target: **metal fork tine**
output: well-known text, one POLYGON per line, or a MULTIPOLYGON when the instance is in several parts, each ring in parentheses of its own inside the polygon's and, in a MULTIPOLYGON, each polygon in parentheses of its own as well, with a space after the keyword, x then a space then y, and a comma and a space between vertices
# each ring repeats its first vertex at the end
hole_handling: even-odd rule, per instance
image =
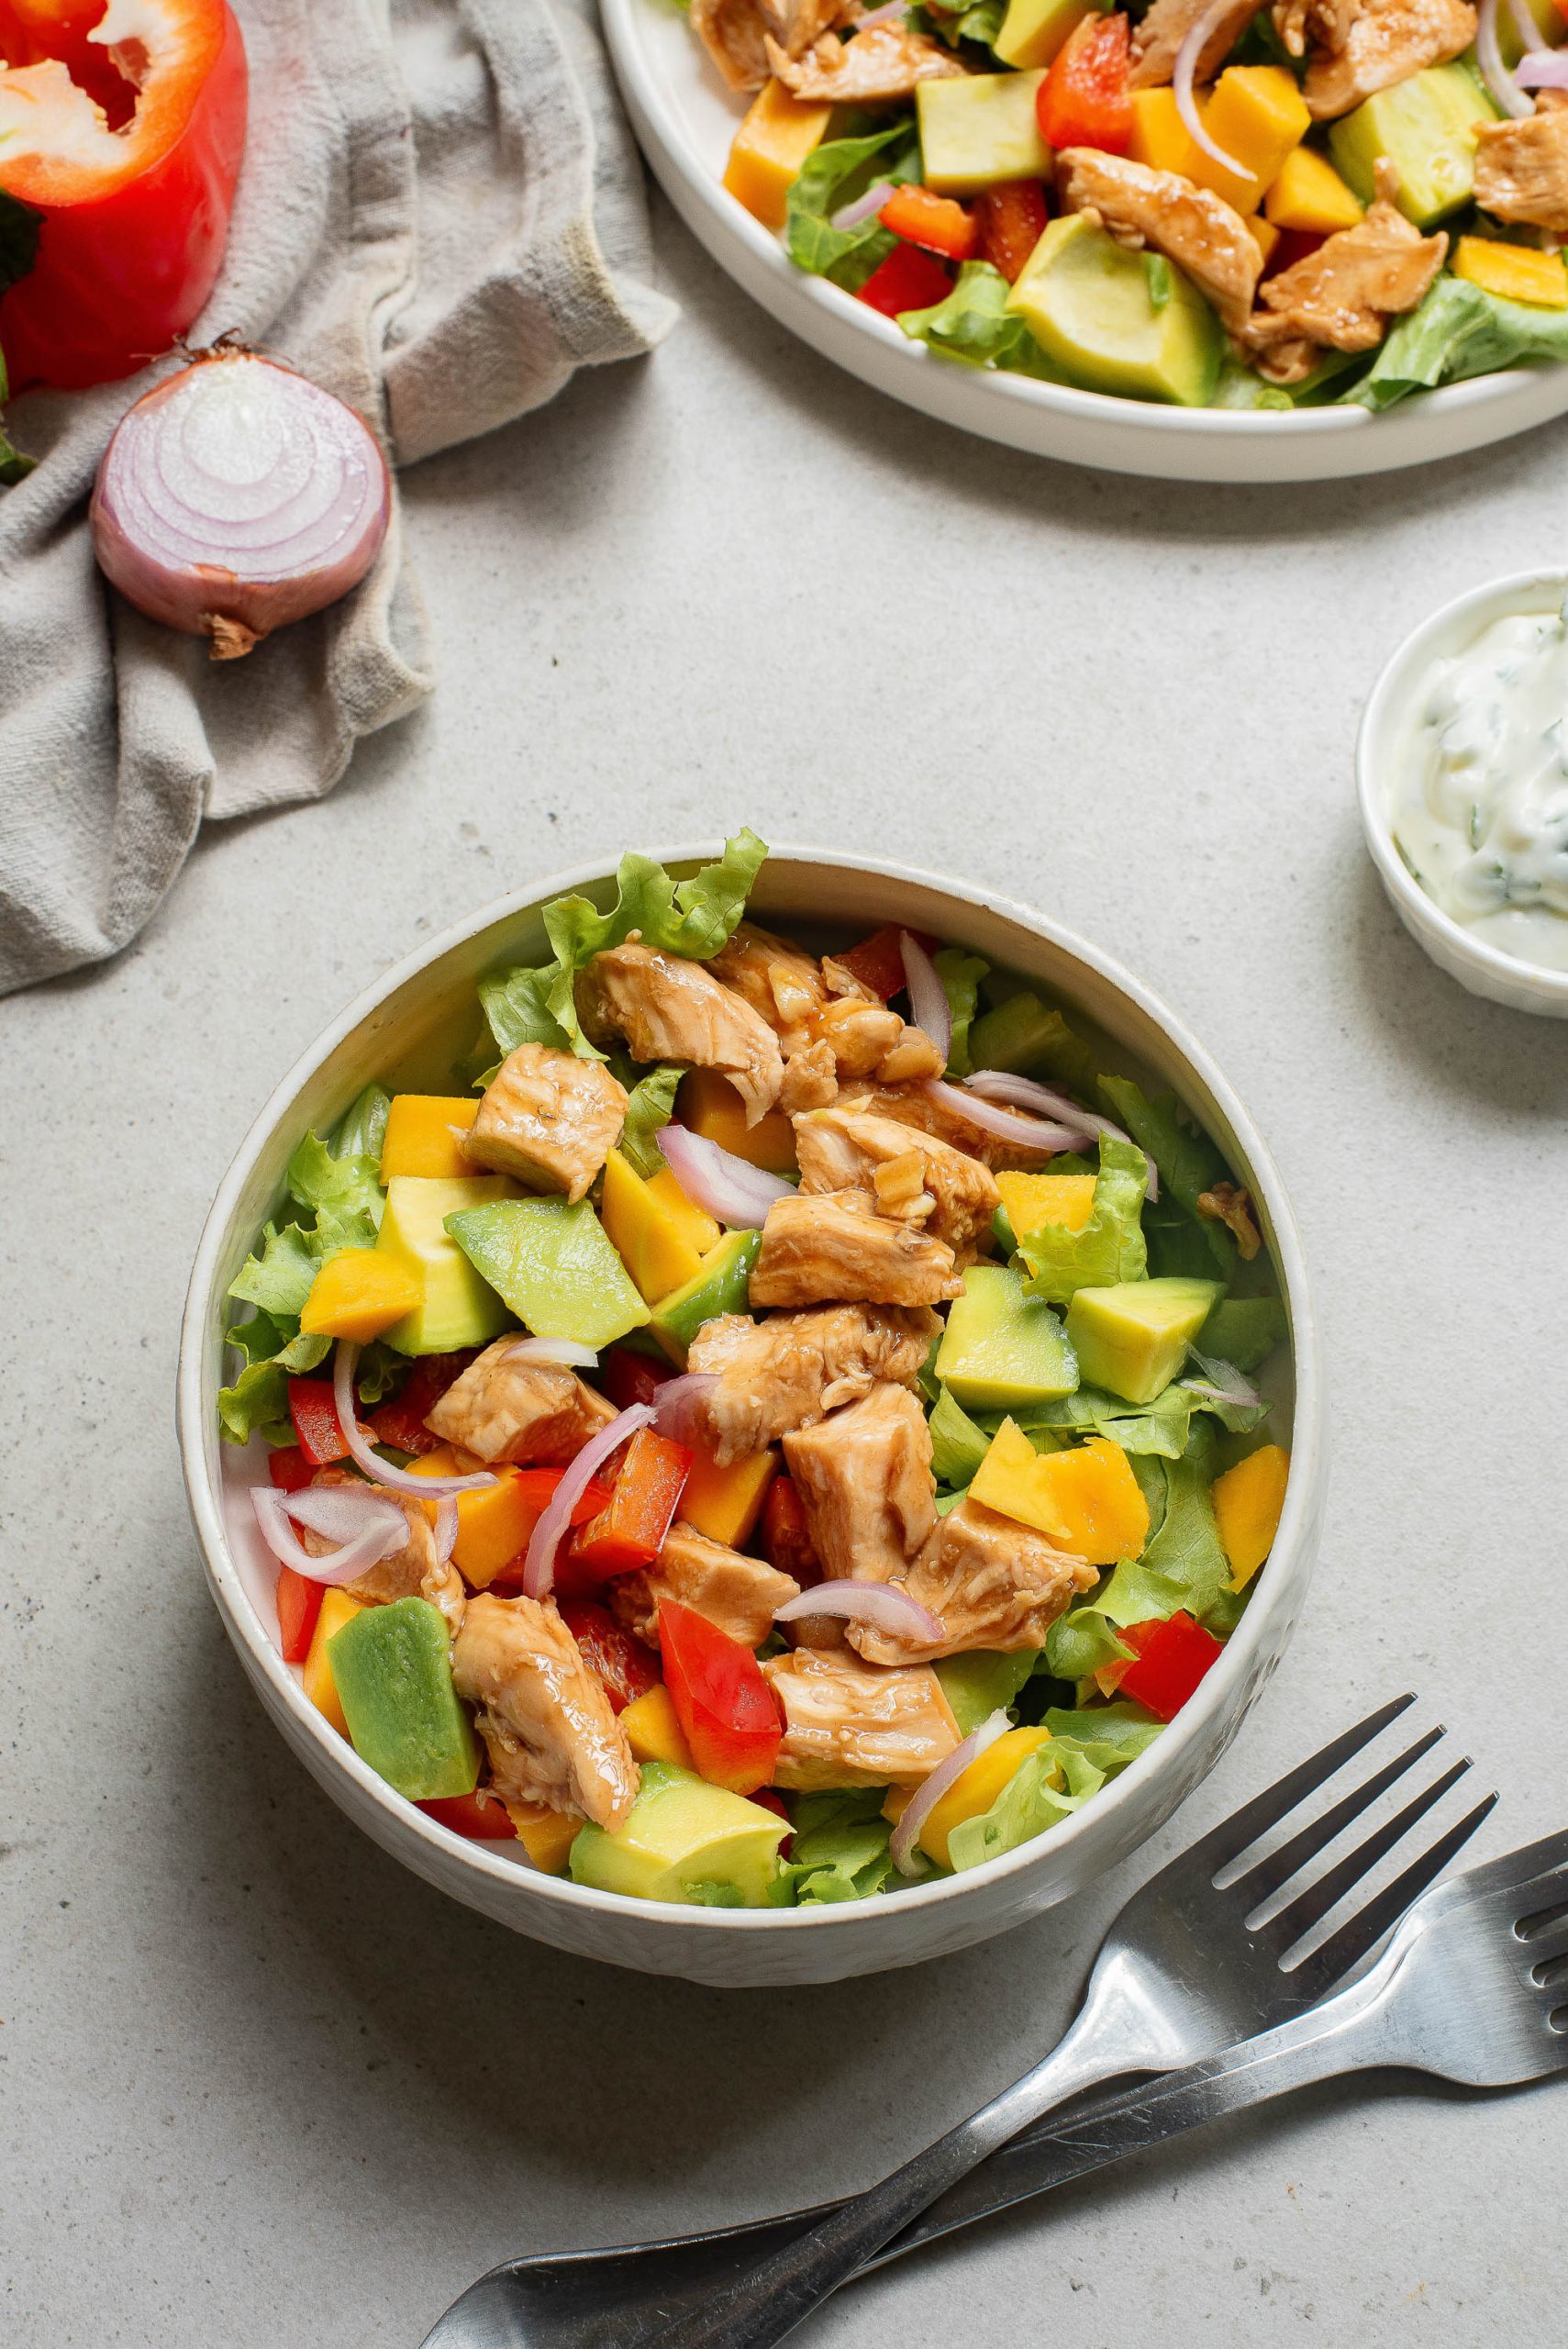
POLYGON ((1181 1855, 1178 1865, 1184 1869, 1198 1865, 1216 1872, 1250 1847, 1416 1701, 1415 1692, 1408 1692, 1386 1703, 1233 1813, 1181 1855))
POLYGON ((1316 1924, 1368 1876, 1372 1869, 1472 1766, 1469 1757, 1462 1757, 1435 1781, 1307 1887, 1262 1929, 1263 1934, 1282 1952, 1316 1924))
POLYGON ((1530 1969, 1548 1964, 1568 1952, 1568 1920, 1563 1920, 1539 1939, 1527 1941, 1520 1944, 1519 1955, 1530 1969))
MULTIPOLYGON (((1466 1891, 1479 1897, 1495 1891, 1501 1897, 1525 1893, 1531 1884, 1568 1863, 1568 1830, 1562 1830, 1542 1838, 1539 1842, 1466 1872, 1463 1881, 1466 1891)), ((1549 1905, 1544 1898, 1538 1906, 1549 1905)))
POLYGON ((1333 1935, 1306 1960, 1302 1971, 1310 1971, 1326 1991, 1369 1953, 1470 1839, 1498 1801, 1497 1794, 1490 1793, 1362 1909, 1344 1922, 1333 1935))
POLYGON ((1244 1891, 1251 1901, 1258 1902, 1290 1881, 1307 1862, 1326 1847, 1353 1820, 1370 1809, 1374 1802, 1447 1733, 1440 1725, 1429 1731, 1321 1815, 1311 1820, 1284 1844, 1241 1873, 1227 1889, 1244 1891))

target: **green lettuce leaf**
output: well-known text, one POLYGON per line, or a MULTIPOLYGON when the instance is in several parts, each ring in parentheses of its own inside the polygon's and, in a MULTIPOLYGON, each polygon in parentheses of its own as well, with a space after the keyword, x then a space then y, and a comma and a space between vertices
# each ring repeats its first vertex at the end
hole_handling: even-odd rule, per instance
POLYGON ((889 1850, 891 1824, 880 1815, 884 1791, 871 1787, 796 1797, 792 1803, 793 1839, 790 1858, 783 1864, 768 1898, 776 1906, 827 1905, 867 1898, 880 1892, 895 1872, 889 1850))
MULTIPOLYGON (((269 1442, 289 1444, 296 1439, 288 1414, 287 1376, 315 1371, 329 1351, 332 1342, 328 1337, 295 1333, 279 1345, 269 1358, 251 1358, 233 1385, 218 1390, 217 1406, 223 1438, 244 1445, 259 1431, 269 1442)), ((255 1344, 255 1322, 240 1326, 255 1344)), ((239 1342, 235 1331, 229 1331, 230 1342, 239 1342)))
POLYGON ((1108 1135, 1102 1138, 1092 1213, 1082 1231, 1074 1232, 1062 1225, 1045 1225, 1016 1233, 1018 1252, 1027 1269, 1026 1291, 1055 1304, 1068 1305, 1079 1287, 1143 1279, 1148 1261, 1140 1220, 1149 1173, 1142 1150, 1108 1135))
POLYGON ((1061 381, 1061 376, 1019 315, 1006 308, 1011 289, 1006 278, 988 262, 964 262, 951 293, 936 305, 898 314, 897 324, 908 339, 919 340, 947 358, 975 366, 990 365, 1045 380, 1061 381))
POLYGON ((1139 1408, 1099 1389, 1081 1388, 1071 1397, 1027 1407, 1027 1410, 1015 1415, 1032 1438, 1039 1428, 1062 1433, 1080 1431, 1107 1438, 1129 1454, 1153 1454, 1171 1459, 1179 1458, 1188 1446, 1194 1412, 1209 1407, 1177 1383, 1171 1384, 1149 1404, 1139 1408))
POLYGON ((939 951, 932 959, 946 995, 951 1018, 951 1033, 946 1072, 950 1078, 967 1074, 971 1066, 968 1045, 969 1031, 976 1012, 979 985, 989 967, 984 959, 949 946, 939 951))
MULTIPOLYGON (((1162 1190, 1195 1218, 1198 1197, 1229 1174, 1223 1157, 1207 1135, 1184 1124, 1173 1092, 1150 1097, 1129 1079, 1109 1076, 1100 1079, 1100 1092, 1118 1119, 1155 1163, 1162 1190)), ((1229 1280, 1237 1263, 1236 1244, 1224 1225, 1203 1217, 1198 1224, 1214 1259, 1229 1280)))
POLYGON ((1211 1498, 1211 1462, 1206 1448, 1195 1445, 1181 1460, 1139 1463, 1140 1469, 1160 1468, 1165 1480, 1164 1514, 1139 1560, 1120 1562, 1093 1600, 1095 1607, 1118 1627, 1166 1617, 1184 1609, 1216 1633, 1229 1631, 1238 1616, 1237 1595, 1229 1592, 1230 1569, 1218 1536, 1211 1498))
POLYGON ((673 1117, 676 1091, 685 1070, 682 1065, 666 1063, 655 1067, 628 1087, 628 1108, 618 1147, 639 1174, 648 1179, 657 1174, 665 1163, 655 1137, 673 1117))
POLYGON ((331 1237, 331 1253, 342 1247, 367 1247, 374 1244, 385 1202, 379 1178, 379 1155, 334 1156, 328 1146, 312 1132, 301 1140, 289 1162, 286 1178, 290 1194, 298 1206, 317 1209, 316 1235, 331 1237))
POLYGON ((955 1400, 945 1384, 941 1387, 929 1420, 933 1450, 933 1468, 939 1483, 951 1486, 968 1486, 989 1449, 990 1436, 955 1400))
POLYGON ((1042 1651, 1025 1649, 1005 1652, 975 1649, 938 1659, 933 1667, 962 1737, 968 1736, 999 1710, 1009 1711, 1034 1672, 1042 1651))
POLYGON ((740 1908, 746 1905, 744 1892, 733 1882, 710 1879, 702 1879, 683 1883, 682 1897, 687 1904, 718 1908, 740 1908))
MULTIPOLYGON (((504 1058, 525 1043, 536 1043, 558 1050, 573 1050, 572 1037, 548 1008, 548 995, 559 974, 555 964, 533 968, 519 967, 479 981, 478 992, 490 1030, 504 1058)), ((487 1084, 495 1072, 491 1068, 478 1082, 487 1084)))
POLYGON ((1044 1724, 1058 1740, 1076 1745, 1108 1780, 1130 1764, 1161 1734, 1164 1725, 1151 1719, 1137 1708, 1123 1703, 1079 1709, 1052 1708, 1043 1715, 1044 1724))
POLYGON ((1221 1299, 1212 1309, 1200 1332, 1206 1350, 1246 1373, 1257 1368, 1288 1335, 1288 1320, 1282 1302, 1273 1296, 1221 1299))
POLYGON ((1366 376, 1343 396, 1345 401, 1381 411, 1417 391, 1467 379, 1529 361, 1568 361, 1568 312, 1510 303, 1465 280, 1440 274, 1418 308, 1396 322, 1366 376))
POLYGON ((1222 365, 1217 387, 1209 405, 1217 408, 1252 410, 1260 409, 1290 410, 1294 404, 1285 388, 1266 382, 1255 369, 1229 355, 1222 365))
POLYGON ((1050 1829, 1082 1807, 1105 1784, 1105 1775, 1077 1745, 1053 1741, 1027 1756, 990 1809, 981 1816, 962 1821, 949 1832, 949 1863, 960 1873, 1001 1855, 1050 1829))
POLYGON ((836 229, 831 217, 882 178, 898 184, 919 176, 919 147, 913 119, 903 117, 866 136, 829 140, 813 151, 790 188, 786 204, 785 241, 792 261, 806 273, 824 275, 851 293, 859 289, 897 242, 874 214, 851 229, 836 229))
POLYGON ((906 20, 911 29, 925 32, 954 48, 966 39, 993 49, 1007 11, 1008 0, 961 0, 955 8, 941 5, 941 0, 921 0, 921 5, 906 11, 906 20))
POLYGON ((351 1105, 331 1137, 330 1150, 336 1158, 361 1157, 372 1159, 380 1166, 392 1097, 383 1085, 373 1083, 365 1087, 351 1105))
POLYGON ((1053 1677, 1075 1683, 1088 1678, 1093 1673, 1112 1663, 1129 1659, 1132 1653, 1117 1636, 1117 1628, 1095 1604, 1090 1603, 1068 1610, 1049 1627, 1045 1652, 1047 1667, 1053 1677))

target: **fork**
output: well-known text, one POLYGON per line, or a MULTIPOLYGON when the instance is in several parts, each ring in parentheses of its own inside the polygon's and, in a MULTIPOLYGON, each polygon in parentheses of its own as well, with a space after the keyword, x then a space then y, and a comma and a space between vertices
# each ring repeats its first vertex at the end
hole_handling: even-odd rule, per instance
POLYGON ((1278 1850, 1250 1858, 1252 1848, 1357 1756, 1416 1701, 1408 1693, 1380 1708, 1229 1817, 1141 1887, 1118 1915, 1101 1946, 1080 2013, 1054 2051, 1013 2087, 867 2194, 785 2217, 657 2244, 512 2262, 479 2279, 437 2322, 423 2349, 478 2349, 501 2341, 579 2344, 613 2338, 617 2349, 728 2338, 667 2328, 683 2305, 694 2323, 773 2290, 789 2293, 790 2322, 866 2264, 941 2196, 940 2218, 958 2181, 982 2163, 971 2201, 984 2209, 997 2148, 1066 2099, 1120 2074, 1169 2070, 1296 2015, 1330 1993, 1368 1954, 1479 1825, 1496 1798, 1491 1795, 1421 1850, 1318 1948, 1286 1968, 1296 1945, 1356 1889, 1471 1766, 1460 1758, 1347 1853, 1305 1883, 1275 1915, 1251 1920, 1442 1740, 1434 1727, 1296 1827, 1278 1850))

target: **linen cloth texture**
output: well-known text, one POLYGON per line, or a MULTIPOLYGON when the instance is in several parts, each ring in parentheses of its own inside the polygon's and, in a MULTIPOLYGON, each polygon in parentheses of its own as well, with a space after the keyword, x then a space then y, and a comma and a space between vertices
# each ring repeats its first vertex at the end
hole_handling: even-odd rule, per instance
MULTIPOLYGON (((222 280, 190 340, 198 346, 229 328, 325 384, 374 426, 392 462, 409 462, 496 427, 553 397, 577 368, 645 353, 674 322, 674 306, 653 288, 640 168, 595 33, 567 0, 235 0, 250 58, 250 127, 222 280)), ((322 796, 340 778, 359 738, 407 714, 436 681, 433 632, 404 547, 396 495, 386 542, 364 584, 341 604, 279 632, 240 661, 212 662, 206 642, 146 620, 106 586, 93 560, 86 515, 95 473, 116 422, 174 357, 125 384, 18 398, 6 415, 12 438, 41 462, 0 500, 0 993, 110 955, 139 933, 172 883, 204 818, 233 817, 322 796)))

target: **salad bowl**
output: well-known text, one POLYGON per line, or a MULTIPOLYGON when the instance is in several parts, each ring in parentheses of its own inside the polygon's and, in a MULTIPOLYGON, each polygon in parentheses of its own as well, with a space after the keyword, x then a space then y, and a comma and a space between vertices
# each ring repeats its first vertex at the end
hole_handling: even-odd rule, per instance
MULTIPOLYGON (((1171 1086, 1213 1136, 1254 1200, 1290 1328, 1291 1381, 1274 1403, 1293 1463, 1273 1549, 1221 1657, 1167 1730, 1091 1803, 1046 1834, 974 1869, 877 1899, 807 1909, 733 1909, 632 1900, 530 1869, 517 1845, 463 1842, 393 1791, 310 1703, 279 1650, 272 1593, 275 1573, 245 1499, 258 1463, 220 1440, 216 1399, 224 1378, 228 1293, 260 1225, 275 1208, 297 1136, 336 1121, 373 1073, 411 1087, 441 1085, 473 1045, 475 980, 501 963, 544 952, 543 905, 564 891, 614 892, 613 872, 592 865, 488 906, 398 966, 348 1007, 276 1088, 251 1128, 218 1190, 199 1244, 182 1333, 178 1385, 179 1431, 187 1493, 209 1586, 228 1636, 262 1704, 298 1758, 349 1817, 423 1878, 513 1930, 585 1957, 733 1988, 824 1981, 913 1964, 975 1943, 1071 1896, 1131 1854, 1200 1782, 1229 1742, 1284 1650, 1305 1597, 1321 1508, 1325 1470, 1316 1331, 1300 1244, 1276 1172, 1240 1099, 1197 1042, 1150 991, 1106 956, 1025 907, 876 859, 787 847, 771 853, 752 892, 751 910, 765 923, 848 933, 888 923, 942 934, 1045 988, 1132 1069, 1171 1086)), ((686 847, 661 858, 684 877, 712 852, 686 847)))

